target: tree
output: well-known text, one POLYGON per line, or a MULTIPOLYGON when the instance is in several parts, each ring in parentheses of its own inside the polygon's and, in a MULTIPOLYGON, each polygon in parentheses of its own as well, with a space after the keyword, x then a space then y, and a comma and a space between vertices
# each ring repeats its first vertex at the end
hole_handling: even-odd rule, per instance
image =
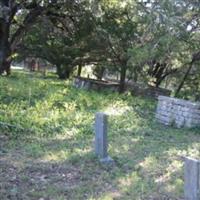
MULTIPOLYGON (((199 47, 200 37, 199 31, 200 27, 200 2, 195 0, 194 1, 190 1, 184 0, 185 4, 183 8, 185 12, 182 16, 181 21, 185 28, 184 31, 184 36, 183 41, 185 45, 187 48, 185 52, 186 52, 188 58, 187 59, 183 64, 182 71, 183 71, 183 75, 182 79, 178 81, 178 86, 175 92, 175 96, 178 96, 180 92, 190 75, 194 76, 193 77, 192 79, 195 80, 195 84, 198 85, 200 81, 198 74, 199 70, 198 71, 199 66, 200 56, 200 51, 199 47), (192 73, 192 71, 198 72, 196 73, 192 73)), ((194 81, 190 80, 190 82, 194 81)), ((189 82, 188 84, 191 85, 189 82)))
MULTIPOLYGON (((73 10, 74 7, 78 7, 79 3, 74 1, 68 0, 64 2, 57 0, 48 0, 44 1, 36 0, 31 0, 27 1, 21 0, 1 0, 0 3, 0 61, 0 75, 4 72, 10 75, 10 65, 13 58, 13 53, 14 55, 18 48, 22 43, 25 33, 27 33, 31 26, 35 24, 38 18, 39 17, 46 16, 48 17, 53 16, 58 18, 65 16, 65 13, 62 13, 62 8, 70 7, 68 10, 73 10)), ((77 14, 72 12, 70 15, 72 16, 77 14)))
POLYGON ((102 1, 97 6, 99 10, 96 19, 96 30, 99 34, 99 38, 101 39, 101 43, 105 43, 104 53, 108 66, 113 66, 114 70, 120 72, 120 92, 123 92, 125 88, 126 73, 129 68, 129 61, 130 57, 128 53, 129 49, 140 43, 139 39, 142 33, 142 22, 140 17, 139 12, 138 4, 134 1, 102 1))
POLYGON ((70 7, 65 6, 57 13, 51 13, 51 15, 47 17, 43 16, 38 18, 37 23, 30 29, 29 33, 24 37, 23 42, 20 47, 18 51, 19 55, 23 57, 32 56, 44 59, 51 63, 57 67, 57 73, 60 79, 70 78, 69 77, 74 67, 78 66, 83 65, 89 62, 88 54, 90 50, 89 45, 90 36, 93 29, 93 25, 92 16, 90 12, 86 9, 84 9, 88 6, 83 3, 78 7, 70 7), (79 13, 74 15, 73 13, 79 13))
MULTIPOLYGON (((132 63, 139 64, 140 68, 139 73, 149 82, 157 87, 159 87, 165 78, 176 74, 177 81, 181 80, 178 72, 179 72, 186 67, 190 63, 194 61, 193 57, 199 51, 194 46, 194 42, 192 42, 192 37, 194 40, 194 30, 198 28, 199 12, 199 1, 190 1, 186 0, 182 1, 178 0, 174 1, 153 1, 149 0, 147 4, 141 1, 143 8, 141 15, 146 19, 146 23, 149 24, 144 31, 143 44, 140 48, 135 47, 131 49, 132 54, 131 59, 132 63), (140 52, 144 52, 143 54, 140 52)), ((184 81, 188 76, 188 72, 190 72, 192 67, 190 65, 183 79, 184 81)), ((182 83, 178 86, 182 87, 182 83)))
POLYGON ((7 74, 10 74, 10 66, 12 59, 12 54, 16 51, 17 47, 20 42, 23 35, 28 29, 35 21, 37 17, 43 13, 45 9, 45 6, 43 6, 35 1, 30 1, 26 2, 26 1, 4 0, 1 0, 0 3, 0 37, 0 74, 2 74, 5 70, 7 74))

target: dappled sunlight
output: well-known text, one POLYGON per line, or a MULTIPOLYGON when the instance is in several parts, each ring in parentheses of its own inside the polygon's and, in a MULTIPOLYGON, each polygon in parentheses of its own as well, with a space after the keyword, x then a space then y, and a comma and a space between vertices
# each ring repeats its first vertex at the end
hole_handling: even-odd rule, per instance
POLYGON ((7 165, 11 165, 15 168, 19 170, 24 168, 24 167, 26 163, 26 162, 30 160, 29 158, 25 159, 24 155, 20 154, 19 152, 15 152, 15 154, 11 153, 7 154, 6 157, 2 156, 0 158, 0 163, 2 166, 3 168, 3 164, 7 165))
POLYGON ((146 191, 145 187, 148 187, 145 183, 141 176, 136 172, 132 172, 132 173, 126 176, 127 177, 122 177, 118 179, 118 187, 121 192, 122 190, 123 197, 125 194, 125 196, 130 198, 134 196, 135 199, 139 199, 145 197, 142 195, 145 195, 146 191))
POLYGON ((132 108, 123 102, 118 101, 114 101, 113 103, 109 105, 105 108, 103 109, 103 113, 104 112, 108 115, 114 115, 114 116, 126 114, 125 113, 132 110, 132 108))
POLYGON ((158 184, 165 184, 165 186, 168 182, 168 185, 170 181, 175 180, 176 182, 176 179, 180 179, 181 177, 179 172, 182 170, 183 164, 180 160, 174 160, 174 161, 167 165, 166 166, 166 167, 163 172, 159 177, 155 179, 155 182, 158 184))
POLYGON ((190 157, 198 159, 200 159, 200 142, 192 142, 188 145, 184 144, 183 143, 181 148, 175 147, 170 148, 167 152, 168 155, 171 160, 174 159, 183 159, 183 157, 190 157))
POLYGON ((79 131, 79 129, 74 127, 70 129, 68 128, 65 129, 63 134, 55 134, 57 135, 53 138, 57 141, 62 141, 72 139, 77 135, 78 135, 79 131))
POLYGON ((120 187, 124 188, 122 187, 129 187, 133 184, 131 183, 136 180, 134 178, 134 181, 132 177, 133 176, 129 175, 128 176, 120 178, 119 177, 118 183, 119 181, 120 187))
POLYGON ((146 123, 142 121, 144 120, 142 119, 133 111, 129 111, 125 114, 115 116, 111 116, 109 119, 110 124, 109 124, 111 135, 113 135, 116 133, 114 132, 119 132, 123 135, 129 134, 133 134, 137 132, 143 128, 144 128, 145 124, 146 123), (143 127, 141 127, 141 124, 143 124, 143 127))
POLYGON ((120 154, 125 152, 126 153, 127 153, 132 150, 135 145, 140 141, 140 138, 121 137, 120 141, 119 138, 111 139, 113 140, 109 142, 113 145, 109 148, 113 154, 118 154, 118 152, 120 157, 120 154))
POLYGON ((186 193, 199 197, 200 177, 199 167, 200 157, 200 5, 200 0, 163 0, 41 0, 0 0, 0 200, 177 200, 190 199, 186 193), (189 156, 194 159, 184 159, 189 156), (192 190, 196 190, 194 195, 192 190))
POLYGON ((200 140, 199 142, 191 143, 193 144, 189 145, 187 151, 187 155, 188 157, 192 157, 192 158, 200 160, 200 140))
POLYGON ((158 173, 159 165, 157 158, 154 156, 151 155, 147 157, 140 163, 139 162, 139 166, 143 168, 141 169, 147 174, 149 175, 147 176, 152 175, 152 173, 156 173, 154 172, 158 173))
POLYGON ((65 151, 63 150, 61 150, 57 152, 46 152, 46 156, 45 154, 42 158, 38 159, 41 160, 44 162, 50 162, 55 161, 53 162, 58 162, 68 159, 71 153, 65 150, 65 151))
POLYGON ((101 197, 97 198, 89 198, 89 200, 107 200, 120 199, 121 198, 121 194, 120 191, 116 190, 112 190, 114 191, 104 193, 101 197))
POLYGON ((11 88, 9 100, 8 97, 9 91, 5 91, 5 93, 1 94, 3 101, 5 100, 6 104, 1 104, 0 110, 4 110, 5 114, 1 120, 15 125, 16 124, 25 128, 24 132, 33 132, 38 135, 53 135, 57 133, 65 134, 70 129, 76 130, 74 134, 92 134, 95 112, 103 111, 110 115, 111 127, 120 132, 131 132, 134 130, 140 130, 141 122, 144 126, 144 121, 139 115, 137 110, 144 106, 148 108, 150 104, 146 105, 145 101, 139 98, 135 98, 134 102, 130 95, 119 96, 118 94, 109 94, 99 93, 92 91, 88 91, 78 90, 72 87, 68 81, 64 82, 54 79, 49 80, 33 77, 28 78, 26 76, 21 77, 21 81, 16 83, 8 81, 5 85, 5 87, 11 88))
POLYGON ((91 152, 91 148, 88 148, 86 147, 82 149, 78 148, 68 149, 64 148, 60 150, 48 151, 45 152, 45 156, 44 154, 39 160, 43 161, 44 162, 63 162, 67 160, 70 160, 70 158, 76 156, 80 156, 80 157, 85 155, 91 152))

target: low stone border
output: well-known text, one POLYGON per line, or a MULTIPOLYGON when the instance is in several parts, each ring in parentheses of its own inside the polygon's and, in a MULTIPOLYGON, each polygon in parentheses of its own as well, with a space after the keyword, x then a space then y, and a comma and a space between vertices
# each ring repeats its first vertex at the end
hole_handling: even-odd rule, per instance
POLYGON ((119 83, 110 82, 108 81, 98 80, 87 78, 79 77, 75 77, 74 80, 74 86, 77 88, 83 88, 89 90, 89 89, 98 90, 103 90, 107 89, 111 91, 116 92, 119 90, 119 83))
POLYGON ((156 99, 160 96, 170 96, 171 92, 170 90, 164 88, 160 88, 154 87, 149 85, 143 86, 137 83, 128 83, 126 84, 126 88, 129 92, 130 90, 133 95, 148 97, 150 97, 156 99))

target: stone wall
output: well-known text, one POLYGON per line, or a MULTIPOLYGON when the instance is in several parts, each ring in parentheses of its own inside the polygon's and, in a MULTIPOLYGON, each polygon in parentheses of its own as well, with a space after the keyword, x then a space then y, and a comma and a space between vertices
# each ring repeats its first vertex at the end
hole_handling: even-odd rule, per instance
POLYGON ((158 98, 158 102, 156 115, 156 119, 160 122, 166 125, 173 125, 179 128, 183 127, 187 127, 190 128, 200 126, 200 102, 192 102, 175 98, 168 97, 164 96, 159 96, 158 98))
POLYGON ((112 82, 108 81, 98 80, 86 78, 80 77, 75 77, 74 80, 74 85, 76 88, 80 88, 97 90, 109 90, 115 92, 117 92, 119 89, 119 84, 117 83, 112 82))
POLYGON ((130 83, 127 83, 126 85, 126 89, 127 91, 131 91, 132 94, 137 96, 141 96, 154 98, 157 99, 159 95, 166 96, 170 96, 171 92, 170 90, 163 88, 158 88, 148 85, 144 86, 137 83, 133 83, 134 82, 130 83))
MULTIPOLYGON (((81 88, 89 90, 89 89, 98 90, 105 90, 105 89, 110 91, 115 92, 119 91, 119 82, 115 82, 114 80, 99 80, 81 77, 80 76, 76 76, 75 78, 74 76, 74 86, 77 88, 81 88)), ((149 85, 145 87, 137 83, 129 82, 128 84, 128 81, 125 85, 125 91, 130 91, 132 95, 149 97, 156 98, 156 99, 161 95, 166 96, 170 96, 171 92, 172 91, 162 88, 157 88, 149 85)))

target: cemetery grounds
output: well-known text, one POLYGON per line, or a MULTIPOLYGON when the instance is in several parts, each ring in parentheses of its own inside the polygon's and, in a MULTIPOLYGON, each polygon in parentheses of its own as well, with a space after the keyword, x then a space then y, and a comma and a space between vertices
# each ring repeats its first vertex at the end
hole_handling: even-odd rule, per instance
POLYGON ((37 199, 44 200, 87 199, 91 200, 96 199, 106 200, 115 199, 125 199, 136 200, 145 199, 150 200, 183 199, 183 156, 189 156, 200 159, 200 129, 180 129, 163 126, 155 121, 156 101, 133 96, 129 94, 120 95, 116 93, 88 91, 74 88, 71 81, 60 81, 50 74, 44 79, 40 74, 33 74, 19 71, 8 77, 1 77, 0 82, 0 200, 14 199, 33 200, 37 199), (109 155, 115 160, 115 165, 107 166, 100 164, 93 151, 94 135, 94 121, 95 113, 100 111, 105 112, 109 115, 109 128, 108 132, 109 148, 109 155))

